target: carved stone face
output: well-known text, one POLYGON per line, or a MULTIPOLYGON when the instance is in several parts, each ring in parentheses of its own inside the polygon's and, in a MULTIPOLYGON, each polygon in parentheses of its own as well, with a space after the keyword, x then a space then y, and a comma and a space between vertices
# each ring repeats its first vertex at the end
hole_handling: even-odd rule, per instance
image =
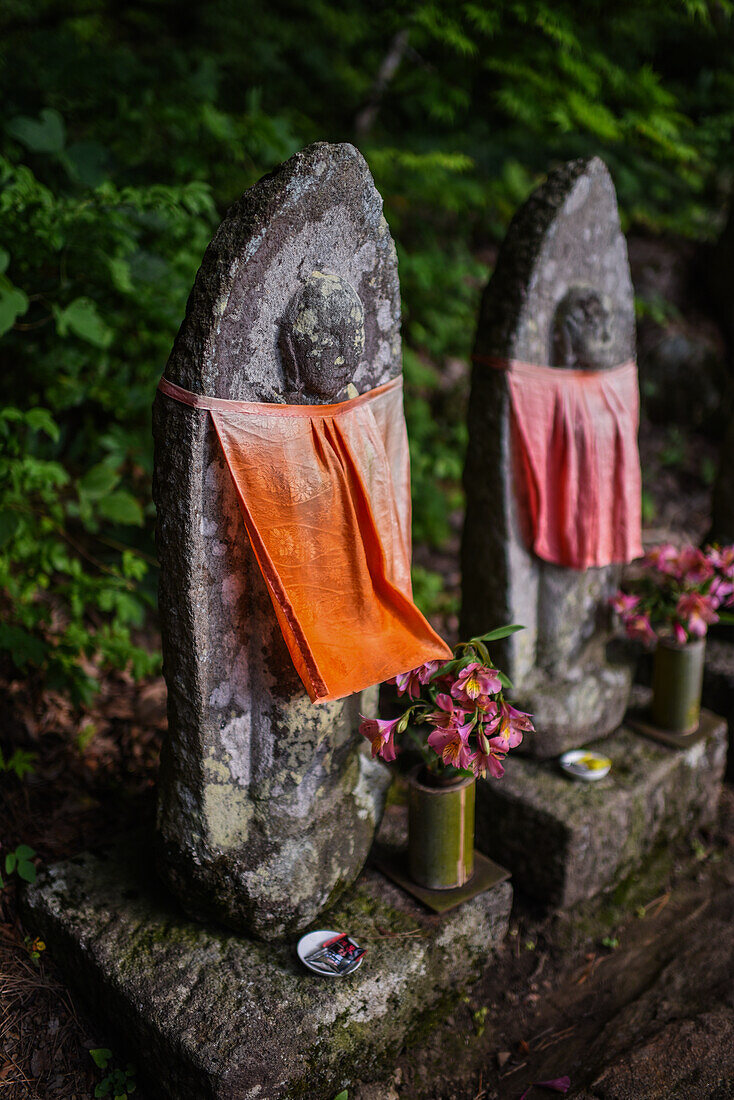
POLYGON ((353 377, 364 351, 364 309, 358 293, 348 281, 337 275, 314 270, 305 282, 301 291, 294 299, 282 324, 280 344, 286 371, 286 384, 290 393, 301 396, 304 401, 316 399, 327 402, 337 398, 353 377))
POLYGON ((611 301, 604 295, 589 287, 576 286, 570 288, 557 306, 553 327, 552 364, 561 367, 580 369, 602 369, 614 366, 612 334, 613 310, 611 301))

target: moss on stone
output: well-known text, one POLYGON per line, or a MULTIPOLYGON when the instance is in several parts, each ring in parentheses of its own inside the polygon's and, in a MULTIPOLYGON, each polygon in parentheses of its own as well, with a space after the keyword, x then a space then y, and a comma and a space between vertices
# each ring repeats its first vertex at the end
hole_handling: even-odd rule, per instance
POLYGON ((383 1069, 406 1041, 424 1037, 489 960, 493 946, 500 943, 508 922, 512 892, 507 882, 441 919, 428 915, 384 878, 369 870, 345 899, 318 923, 357 934, 370 948, 364 966, 347 980, 326 981, 301 969, 292 943, 275 946, 195 923, 183 916, 149 876, 143 847, 102 858, 88 857, 49 869, 27 893, 26 914, 33 924, 45 928, 55 961, 98 1012, 111 1012, 114 1028, 130 1046, 132 1056, 174 1100, 247 1096, 257 1085, 269 1100, 331 1100, 341 1086, 383 1069))

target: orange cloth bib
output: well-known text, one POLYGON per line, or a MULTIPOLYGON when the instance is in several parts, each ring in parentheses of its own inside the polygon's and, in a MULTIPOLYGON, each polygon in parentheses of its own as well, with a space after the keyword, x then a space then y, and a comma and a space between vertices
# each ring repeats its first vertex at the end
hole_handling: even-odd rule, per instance
POLYGON ((520 498, 527 508, 534 554, 546 561, 579 570, 630 561, 641 555, 641 477, 637 438, 639 422, 639 396, 636 364, 632 361, 611 369, 590 371, 551 367, 476 355, 476 360, 506 371, 511 400, 514 445, 520 498))
POLYGON ((278 621, 295 666, 313 703, 342 698, 434 659, 450 659, 451 652, 412 602, 409 461, 400 378, 348 401, 332 405, 287 405, 228 401, 190 393, 162 378, 159 389, 172 398, 210 412, 238 495, 247 533, 270 594, 278 621))

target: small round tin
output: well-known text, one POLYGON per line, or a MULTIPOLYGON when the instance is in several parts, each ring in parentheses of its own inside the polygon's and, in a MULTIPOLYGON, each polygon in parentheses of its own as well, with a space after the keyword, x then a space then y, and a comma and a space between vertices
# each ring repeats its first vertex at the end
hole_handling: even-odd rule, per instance
POLYGON ((298 955, 304 965, 313 972, 323 976, 339 978, 347 976, 361 967, 364 955, 347 971, 340 973, 324 966, 320 966, 317 962, 309 961, 308 956, 314 953, 325 944, 341 935, 337 930, 319 930, 304 934, 298 942, 297 947, 298 955))
POLYGON ((560 758, 559 763, 564 772, 574 779, 583 782, 595 782, 607 777, 613 762, 607 757, 599 753, 584 749, 567 751, 560 758))

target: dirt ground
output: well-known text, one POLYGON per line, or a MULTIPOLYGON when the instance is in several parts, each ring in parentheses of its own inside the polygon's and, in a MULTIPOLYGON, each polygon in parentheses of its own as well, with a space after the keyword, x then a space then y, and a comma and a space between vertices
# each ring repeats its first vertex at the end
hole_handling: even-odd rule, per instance
MULTIPOLYGON (((723 1100, 734 1095, 734 974, 732 967, 734 900, 734 793, 726 791, 717 830, 667 854, 662 871, 649 872, 620 903, 595 914, 572 914, 570 919, 539 915, 518 898, 507 943, 485 977, 431 1038, 402 1055, 392 1083, 350 1089, 350 1100, 481 1100, 518 1098, 530 1083, 570 1076, 572 1096, 609 1100, 723 1100)), ((33 683, 0 682, 0 696, 4 701, 3 743, 36 753, 33 773, 22 780, 5 773, 0 817, 0 840, 4 852, 26 843, 36 851, 35 863, 50 863, 102 842, 153 817, 158 752, 165 727, 165 688, 161 679, 137 686, 123 675, 106 678, 96 702, 80 717, 60 697, 35 692, 33 683)), ((84 1014, 58 976, 50 949, 40 950, 17 917, 15 874, 0 889, 0 1096, 15 1100, 87 1100, 115 1063, 116 1037, 84 1014), (105 1071, 95 1065, 88 1051, 111 1047, 113 1060, 105 1071)), ((647 500, 646 543, 670 537, 701 540, 707 529, 714 446, 702 436, 684 443, 648 426, 641 441, 647 500)), ((444 576, 456 596, 458 524, 454 541, 440 556, 421 555, 444 576)), ((441 626, 451 636, 456 630, 455 617, 448 613, 441 626)), ((153 1097, 141 1084, 135 1095, 153 1097)), ((529 1096, 553 1095, 535 1088, 529 1096)))
MULTIPOLYGON (((391 1091, 401 1100, 516 1100, 531 1083, 570 1077, 570 1096, 598 1100, 726 1100, 734 1095, 734 790, 725 789, 717 828, 708 836, 691 838, 673 851, 661 852, 637 879, 593 909, 538 919, 520 897, 515 904, 509 939, 495 965, 426 1044, 407 1052, 400 1061, 391 1091)), ((383 1086, 374 1099, 389 1100, 392 1092, 383 1086)), ((541 1098, 545 1090, 532 1090, 529 1096, 541 1098)))

